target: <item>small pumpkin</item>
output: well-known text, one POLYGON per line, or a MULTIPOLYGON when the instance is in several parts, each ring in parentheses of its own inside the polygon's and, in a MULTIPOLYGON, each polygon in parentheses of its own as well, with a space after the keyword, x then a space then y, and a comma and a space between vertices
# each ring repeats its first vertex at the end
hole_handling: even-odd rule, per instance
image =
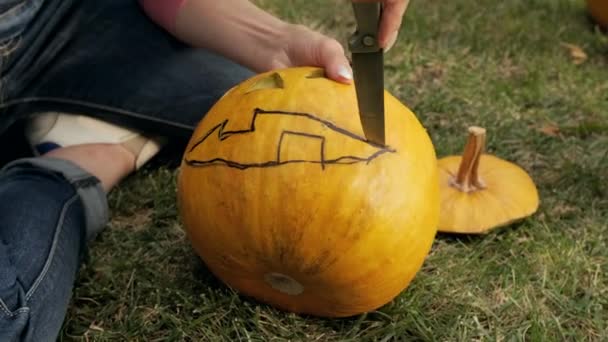
POLYGON ((601 26, 608 29, 608 0, 586 0, 588 10, 593 19, 601 26))
POLYGON ((243 82, 226 93, 211 109, 198 125, 185 151, 178 182, 180 215, 193 247, 213 273, 225 283, 244 294, 284 310, 327 317, 350 316, 380 308, 406 288, 420 268, 429 251, 435 236, 439 210, 437 168, 435 152, 428 134, 412 112, 389 93, 385 93, 387 131, 386 146, 377 145, 366 140, 360 123, 354 86, 335 82, 325 77, 321 69, 302 67, 263 73, 243 82))
POLYGON ((478 234, 486 233, 495 228, 506 225, 533 214, 537 210, 539 203, 538 191, 532 179, 527 172, 517 165, 484 152, 486 136, 486 130, 482 127, 473 126, 468 128, 468 139, 462 156, 448 156, 438 160, 440 187, 440 219, 438 228, 439 232, 478 234))

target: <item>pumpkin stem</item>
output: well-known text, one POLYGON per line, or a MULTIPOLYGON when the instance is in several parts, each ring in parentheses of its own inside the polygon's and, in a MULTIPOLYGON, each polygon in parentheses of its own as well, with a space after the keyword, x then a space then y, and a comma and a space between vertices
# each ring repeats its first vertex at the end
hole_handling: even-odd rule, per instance
POLYGON ((464 192, 471 192, 483 189, 486 187, 484 182, 480 178, 478 173, 479 161, 485 147, 486 134, 486 130, 481 127, 473 126, 468 128, 469 136, 463 153, 462 158, 457 175, 451 181, 450 185, 464 192))

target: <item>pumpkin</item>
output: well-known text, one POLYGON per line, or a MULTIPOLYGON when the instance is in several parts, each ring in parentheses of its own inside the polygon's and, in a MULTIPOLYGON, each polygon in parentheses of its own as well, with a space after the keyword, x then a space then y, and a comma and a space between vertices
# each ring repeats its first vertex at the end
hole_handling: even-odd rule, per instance
POLYGON ((482 127, 473 126, 468 128, 468 139, 462 156, 448 156, 438 160, 440 187, 440 219, 438 228, 439 232, 477 234, 486 233, 495 228, 507 225, 531 215, 537 210, 539 203, 539 197, 537 189, 532 179, 527 172, 517 165, 492 155, 484 153, 486 134, 486 130, 482 127))
POLYGON ((608 0, 586 0, 587 6, 589 12, 592 17, 597 23, 605 28, 608 28, 608 0))
POLYGON ((178 199, 182 222, 194 249, 213 273, 224 283, 243 294, 285 311, 328 317, 350 316, 374 310, 386 304, 407 287, 421 267, 432 245, 438 221, 439 197, 436 157, 430 138, 414 114, 394 97, 385 91, 387 132, 386 145, 377 145, 365 139, 359 117, 354 85, 342 84, 326 78, 320 68, 298 67, 259 74, 229 90, 209 111, 196 128, 184 154, 178 179, 178 199))

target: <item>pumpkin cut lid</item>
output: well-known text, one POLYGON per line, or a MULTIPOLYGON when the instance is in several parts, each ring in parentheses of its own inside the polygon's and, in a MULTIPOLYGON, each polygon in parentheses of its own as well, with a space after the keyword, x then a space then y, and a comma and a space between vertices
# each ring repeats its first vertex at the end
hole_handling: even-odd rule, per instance
POLYGON ((468 128, 468 139, 462 156, 448 156, 438 160, 440 188, 440 219, 438 228, 439 232, 478 234, 489 232, 491 229, 506 225, 533 214, 537 210, 539 203, 539 198, 536 186, 530 176, 520 166, 488 154, 484 154, 486 135, 486 130, 481 127, 472 126, 468 128))

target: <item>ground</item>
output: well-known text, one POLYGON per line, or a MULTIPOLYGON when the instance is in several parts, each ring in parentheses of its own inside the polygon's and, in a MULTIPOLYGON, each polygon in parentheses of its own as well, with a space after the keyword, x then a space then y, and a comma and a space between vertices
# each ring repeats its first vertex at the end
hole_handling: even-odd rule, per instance
MULTIPOLYGON (((89 262, 81 270, 62 334, 62 340, 219 341, 251 340, 262 341, 320 341, 413 340, 470 341, 475 340, 608 341, 608 37, 588 19, 583 0, 413 0, 397 44, 386 56, 387 89, 412 109, 429 132, 439 157, 462 152, 466 126, 481 125, 488 129, 488 152, 519 164, 531 174, 539 189, 542 205, 533 217, 483 236, 456 236, 439 234, 422 269, 408 288, 393 301, 377 311, 349 319, 328 320, 287 314, 234 293, 210 275, 190 248, 177 216, 175 193, 175 168, 147 169, 110 194, 113 218, 108 229, 91 247, 89 262)), ((258 4, 289 21, 305 24, 344 41, 353 28, 352 12, 348 1, 307 0, 260 0, 258 4)))

